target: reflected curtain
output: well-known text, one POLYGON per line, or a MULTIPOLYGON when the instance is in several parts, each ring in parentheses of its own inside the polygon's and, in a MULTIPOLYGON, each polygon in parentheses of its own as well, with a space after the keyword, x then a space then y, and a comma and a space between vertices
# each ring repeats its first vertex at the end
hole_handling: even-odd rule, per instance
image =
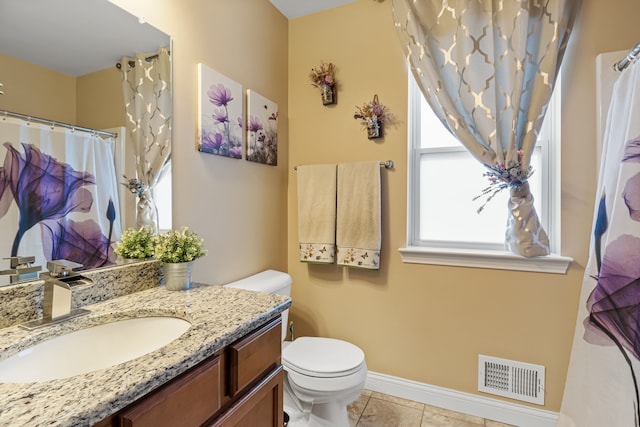
POLYGON ((122 81, 126 112, 127 128, 130 140, 134 147, 137 178, 143 182, 149 189, 153 189, 159 178, 163 167, 170 158, 171 150, 171 123, 172 115, 171 70, 170 52, 168 48, 161 48, 157 54, 138 53, 135 58, 123 57, 121 61, 122 81))
POLYGON ((531 173, 530 161, 569 37, 580 0, 515 1, 483 0, 393 0, 392 4, 394 21, 413 74, 424 96, 436 115, 476 159, 486 166, 489 185, 483 192, 488 201, 496 192, 507 188, 511 190, 505 244, 510 252, 527 257, 548 255, 550 251, 548 237, 538 218, 527 180, 531 173))

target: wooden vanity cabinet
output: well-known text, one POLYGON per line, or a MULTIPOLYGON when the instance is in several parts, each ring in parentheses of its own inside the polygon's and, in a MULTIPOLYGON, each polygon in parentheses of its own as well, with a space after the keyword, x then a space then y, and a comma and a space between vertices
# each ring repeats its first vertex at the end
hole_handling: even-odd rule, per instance
POLYGON ((98 423, 93 427, 196 427, 205 426, 224 427, 239 426, 262 427, 281 427, 283 423, 283 369, 281 365, 281 319, 278 317, 241 338, 194 367, 110 417, 98 423))
POLYGON ((284 423, 283 400, 283 380, 284 372, 282 366, 278 366, 276 370, 272 372, 257 385, 252 388, 223 413, 213 421, 207 424, 208 427, 229 427, 233 426, 252 427, 282 427, 284 423))

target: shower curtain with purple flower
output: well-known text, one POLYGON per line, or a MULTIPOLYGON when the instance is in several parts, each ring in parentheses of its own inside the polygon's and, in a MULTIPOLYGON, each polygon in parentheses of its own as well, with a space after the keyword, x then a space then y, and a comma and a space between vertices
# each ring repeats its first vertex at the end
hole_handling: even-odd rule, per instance
POLYGON ((584 276, 573 346, 560 417, 558 426, 595 427, 640 427, 640 412, 638 386, 640 371, 640 65, 635 63, 622 73, 615 83, 606 124, 594 213, 589 261, 584 276))
MULTIPOLYGON (((115 142, 113 138, 104 138, 94 133, 29 122, 4 116, 0 121, 0 152, 4 150, 4 162, 0 169, 0 258, 15 256, 36 256, 36 264, 46 269, 46 260, 65 259, 79 263, 88 268, 110 265, 115 261, 112 245, 120 236, 121 230, 118 200, 118 191, 113 152, 115 142)), ((3 261, 0 270, 8 268, 8 261, 3 261)))

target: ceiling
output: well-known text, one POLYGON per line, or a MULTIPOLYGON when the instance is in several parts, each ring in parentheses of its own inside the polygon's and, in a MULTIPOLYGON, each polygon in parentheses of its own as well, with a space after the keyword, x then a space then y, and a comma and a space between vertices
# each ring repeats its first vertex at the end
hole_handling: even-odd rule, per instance
POLYGON ((137 18, 107 0, 0 0, 0 52, 72 76, 79 76, 113 66, 124 56, 132 56, 137 52, 156 52, 160 46, 169 46, 170 37, 148 24, 141 24, 137 18))
POLYGON ((350 3, 356 0, 269 0, 275 7, 279 9, 282 14, 289 19, 293 19, 302 16, 350 3))

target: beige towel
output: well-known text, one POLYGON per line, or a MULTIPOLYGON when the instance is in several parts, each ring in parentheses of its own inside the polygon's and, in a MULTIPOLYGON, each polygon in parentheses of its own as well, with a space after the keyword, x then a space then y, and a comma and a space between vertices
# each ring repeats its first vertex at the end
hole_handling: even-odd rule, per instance
POLYGON ((321 263, 333 263, 335 259, 336 195, 336 164, 323 164, 317 165, 297 166, 298 192, 298 232, 300 255, 300 262, 321 263))
POLYGON ((337 248, 337 264, 370 269, 379 269, 381 237, 380 184, 380 165, 378 161, 338 164, 337 217, 337 234, 336 238, 337 248))

